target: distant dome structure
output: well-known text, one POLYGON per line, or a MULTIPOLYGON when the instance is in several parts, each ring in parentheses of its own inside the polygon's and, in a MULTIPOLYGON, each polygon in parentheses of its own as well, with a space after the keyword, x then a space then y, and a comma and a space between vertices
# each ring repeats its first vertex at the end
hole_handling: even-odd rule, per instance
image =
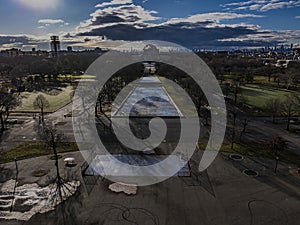
POLYGON ((155 60, 154 61, 159 59, 159 50, 155 45, 151 44, 147 44, 143 49, 143 55, 144 61, 151 61, 155 60))
POLYGON ((143 49, 144 54, 159 54, 159 50, 155 45, 151 44, 147 44, 143 49))

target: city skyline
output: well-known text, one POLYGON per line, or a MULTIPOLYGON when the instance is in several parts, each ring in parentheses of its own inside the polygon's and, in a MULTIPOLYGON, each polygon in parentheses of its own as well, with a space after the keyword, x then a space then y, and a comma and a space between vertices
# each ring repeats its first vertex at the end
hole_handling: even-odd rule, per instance
POLYGON ((239 1, 235 0, 205 2, 193 0, 182 1, 178 0, 168 0, 161 2, 154 0, 116 0, 106 1, 92 0, 88 1, 54 0, 35 0, 31 1, 23 0, 14 0, 12 1, 1 1, 0 6, 0 23, 1 27, 0 42, 0 49, 19 48, 27 51, 32 48, 49 50, 49 36, 54 35, 59 35, 62 43, 62 49, 69 45, 76 49, 86 49, 98 47, 107 48, 113 48, 128 41, 151 40, 155 39, 173 42, 189 48, 218 49, 227 48, 254 48, 262 46, 271 46, 285 44, 300 43, 300 15, 299 11, 300 1, 260 0, 239 1))

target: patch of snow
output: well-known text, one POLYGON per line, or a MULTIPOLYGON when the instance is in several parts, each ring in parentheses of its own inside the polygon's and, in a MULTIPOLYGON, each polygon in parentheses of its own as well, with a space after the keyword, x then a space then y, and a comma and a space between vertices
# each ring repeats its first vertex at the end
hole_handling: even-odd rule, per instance
POLYGON ((112 183, 114 184, 109 185, 109 188, 111 191, 119 193, 120 192, 124 192, 125 194, 132 195, 130 194, 135 195, 137 192, 137 186, 133 184, 116 183, 112 183))
MULTIPOLYGON (((45 187, 40 187, 37 183, 29 184, 25 184, 21 186, 16 187, 14 199, 13 198, 13 192, 15 184, 15 180, 9 180, 3 184, 0 190, 0 219, 4 219, 8 220, 13 219, 27 221, 34 215, 37 213, 45 213, 49 211, 54 210, 57 205, 61 203, 60 201, 52 201, 55 197, 56 184, 51 184, 45 187), (28 211, 22 212, 17 211, 20 207, 21 209, 23 205, 26 210, 28 207, 28 211), (14 211, 10 212, 11 205, 13 203, 13 210, 14 211)), ((70 182, 66 182, 64 185, 68 187, 68 191, 64 190, 64 186, 62 189, 62 199, 65 200, 74 194, 80 185, 80 181, 72 181, 70 182)))

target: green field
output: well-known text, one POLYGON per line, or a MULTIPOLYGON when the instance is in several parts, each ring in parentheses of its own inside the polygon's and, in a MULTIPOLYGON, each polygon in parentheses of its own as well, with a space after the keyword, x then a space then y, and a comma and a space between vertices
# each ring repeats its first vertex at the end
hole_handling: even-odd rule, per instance
MULTIPOLYGON (((157 76, 160 80, 162 82, 163 86, 167 91, 170 96, 183 115, 193 117, 198 116, 196 109, 194 106, 194 104, 187 104, 187 99, 183 96, 181 94, 178 89, 181 86, 178 86, 178 88, 176 83, 171 83, 171 81, 166 80, 166 78, 161 76, 157 76)), ((183 91, 188 95, 183 89, 180 91, 183 91)), ((192 103, 192 99, 190 99, 191 101, 192 103)))
POLYGON ((283 89, 279 89, 271 87, 265 86, 256 85, 252 84, 247 84, 249 85, 243 86, 241 88, 241 92, 242 96, 246 99, 246 103, 250 105, 252 105, 258 108, 263 109, 266 102, 271 98, 278 98, 282 100, 284 100, 288 94, 294 93, 292 91, 288 91, 283 89))
POLYGON ((58 78, 61 79, 74 79, 72 80, 81 79, 94 79, 97 77, 94 75, 85 75, 87 74, 83 75, 74 75, 67 74, 63 75, 59 75, 58 78))
POLYGON ((254 82, 265 83, 272 84, 277 84, 275 83, 274 83, 272 77, 269 83, 269 81, 267 76, 254 76, 254 81, 253 79, 254 82))
POLYGON ((57 91, 54 93, 32 92, 25 92, 21 94, 22 101, 22 105, 16 108, 14 111, 19 112, 38 112, 41 110, 39 109, 34 109, 33 107, 33 103, 35 99, 39 94, 43 94, 49 102, 49 107, 44 110, 46 112, 53 112, 71 102, 71 98, 70 95, 73 89, 71 86, 67 86, 69 87, 64 88, 63 87, 61 91, 57 91))
MULTIPOLYGON (((54 154, 52 150, 49 146, 42 142, 26 142, 7 150, 3 150, 1 153, 0 158, 0 163, 5 163, 13 161, 15 158, 19 160, 36 157, 44 155, 54 154)), ((58 145, 57 152, 59 153, 75 151, 79 151, 76 143, 72 142, 65 142, 67 143, 62 143, 59 147, 58 145)))

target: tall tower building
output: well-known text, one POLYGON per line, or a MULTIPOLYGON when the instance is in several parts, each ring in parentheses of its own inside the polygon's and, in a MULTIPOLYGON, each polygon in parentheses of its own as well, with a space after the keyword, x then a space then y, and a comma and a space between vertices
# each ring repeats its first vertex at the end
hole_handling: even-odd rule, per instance
POLYGON ((56 55, 60 50, 60 45, 59 36, 52 36, 50 37, 51 41, 50 43, 51 47, 51 51, 56 55))

